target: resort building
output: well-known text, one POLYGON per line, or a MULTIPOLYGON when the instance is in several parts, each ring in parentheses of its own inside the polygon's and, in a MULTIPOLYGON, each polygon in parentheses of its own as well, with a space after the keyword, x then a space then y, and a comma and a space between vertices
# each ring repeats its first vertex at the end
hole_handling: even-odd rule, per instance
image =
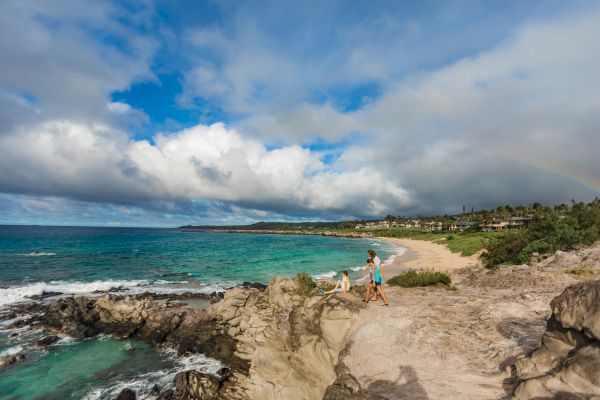
POLYGON ((433 232, 440 232, 443 230, 443 226, 442 222, 439 222, 433 221, 431 222, 425 222, 422 224, 423 228, 424 228, 433 232))
POLYGON ((450 231, 456 231, 463 232, 467 230, 475 231, 479 228, 479 224, 478 222, 468 221, 456 221, 449 224, 448 229, 450 231))
POLYGON ((482 229, 484 231, 490 232, 495 231, 495 232, 507 230, 511 230, 524 229, 528 228, 529 224, 533 219, 529 217, 512 217, 507 219, 499 220, 494 219, 483 224, 482 229))

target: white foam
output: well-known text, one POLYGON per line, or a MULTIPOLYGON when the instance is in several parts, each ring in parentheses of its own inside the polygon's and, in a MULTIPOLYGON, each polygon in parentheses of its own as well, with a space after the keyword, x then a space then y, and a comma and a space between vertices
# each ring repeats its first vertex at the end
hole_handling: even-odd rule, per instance
POLYGON ((26 285, 14 286, 0 289, 0 306, 27 301, 33 296, 37 296, 41 295, 45 292, 58 292, 66 294, 87 294, 96 291, 107 291, 114 288, 132 287, 147 283, 147 281, 125 281, 108 280, 104 281, 78 282, 50 281, 52 282, 38 282, 26 285))
POLYGON ((173 368, 160 370, 138 375, 131 379, 112 382, 107 386, 93 389, 84 397, 84 400, 93 400, 111 398, 116 398, 121 391, 127 388, 135 391, 138 399, 151 399, 150 392, 153 386, 157 385, 162 388, 172 384, 177 373, 192 369, 200 372, 214 374, 223 366, 219 361, 207 357, 201 354, 195 354, 177 358, 175 349, 162 350, 165 356, 174 360, 176 365, 173 368))
POLYGON ((15 355, 19 353, 25 349, 22 346, 18 345, 17 345, 4 350, 5 351, 0 352, 0 359, 6 356, 10 356, 15 355))
POLYGON ((52 256, 56 255, 56 253, 48 252, 30 252, 32 253, 24 254, 22 255, 27 256, 34 257, 43 256, 52 256))
POLYGON ((312 275, 314 279, 329 279, 334 278, 337 274, 337 272, 335 271, 330 271, 322 273, 313 275, 312 275))
POLYGON ((32 296, 37 296, 41 295, 45 292, 59 292, 65 295, 82 295, 97 296, 99 292, 104 292, 114 289, 120 289, 129 294, 140 294, 146 292, 161 294, 179 294, 188 292, 197 293, 203 293, 220 292, 224 291, 224 286, 218 285, 204 285, 180 284, 175 282, 163 281, 152 282, 145 280, 100 280, 89 282, 70 282, 62 281, 38 282, 25 285, 12 286, 7 288, 0 289, 0 307, 10 304, 29 301, 32 296))

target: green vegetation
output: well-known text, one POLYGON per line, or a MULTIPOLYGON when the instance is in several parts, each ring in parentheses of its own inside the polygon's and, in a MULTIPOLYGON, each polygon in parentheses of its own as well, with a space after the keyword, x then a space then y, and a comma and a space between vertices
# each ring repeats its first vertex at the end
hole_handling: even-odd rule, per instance
POLYGON ((451 279, 447 274, 439 272, 427 271, 422 271, 418 272, 413 270, 410 270, 405 273, 403 273, 390 279, 387 283, 392 286, 411 287, 421 287, 435 285, 445 285, 447 286, 451 284, 451 279))
POLYGON ((481 255, 487 268, 493 268, 503 264, 520 264, 527 263, 533 253, 548 253, 560 250, 565 251, 570 250, 579 245, 590 245, 600 239, 600 199, 595 199, 591 204, 575 203, 570 207, 553 210, 531 224, 527 230, 503 234, 498 238, 489 240, 486 244, 486 251, 481 255))
POLYGON ((578 266, 568 271, 570 273, 577 276, 583 276, 595 274, 593 270, 589 265, 585 264, 579 264, 578 266))
POLYGON ((313 278, 307 273, 302 272, 295 275, 294 279, 297 285, 297 294, 304 296, 309 296, 311 292, 317 285, 313 278))

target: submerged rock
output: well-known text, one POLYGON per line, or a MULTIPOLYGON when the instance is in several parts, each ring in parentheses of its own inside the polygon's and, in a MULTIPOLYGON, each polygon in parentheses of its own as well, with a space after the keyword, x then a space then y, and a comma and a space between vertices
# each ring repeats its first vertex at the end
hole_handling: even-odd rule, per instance
POLYGON ((24 353, 17 353, 19 354, 8 355, 3 357, 2 360, 0 364, 0 370, 5 368, 13 364, 19 363, 24 361, 26 357, 24 353))
POLYGON ((517 376, 520 382, 515 391, 515 399, 520 400, 542 398, 560 398, 585 399, 600 395, 600 281, 593 281, 570 286, 551 302, 552 314, 547 323, 547 329, 542 340, 542 345, 527 358, 516 362, 517 376))

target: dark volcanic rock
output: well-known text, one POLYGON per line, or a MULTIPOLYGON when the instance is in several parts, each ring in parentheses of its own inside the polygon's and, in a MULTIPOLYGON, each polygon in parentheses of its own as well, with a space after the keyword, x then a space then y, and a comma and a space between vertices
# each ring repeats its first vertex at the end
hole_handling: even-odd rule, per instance
POLYGON ((60 337, 59 337, 55 335, 51 335, 43 338, 37 341, 34 347, 39 348, 44 348, 49 346, 55 343, 60 340, 60 337))
POLYGON ((175 394, 173 389, 167 389, 160 393, 156 399, 157 400, 171 400, 175 399, 175 394))
POLYGON ((135 392, 133 390, 129 389, 123 389, 116 398, 115 400, 136 400, 137 397, 135 392))
POLYGON ((5 368, 9 366, 10 365, 22 362, 25 360, 25 354, 21 353, 16 354, 4 356, 0 364, 0 370, 5 368))
POLYGON ((58 296, 64 294, 61 292, 55 292, 51 291, 45 292, 47 291, 43 291, 41 295, 37 295, 29 296, 30 299, 35 300, 41 300, 50 297, 58 296))
POLYGON ((244 281, 240 286, 243 288, 248 289, 257 289, 262 291, 266 289, 268 286, 264 284, 253 282, 244 281))

